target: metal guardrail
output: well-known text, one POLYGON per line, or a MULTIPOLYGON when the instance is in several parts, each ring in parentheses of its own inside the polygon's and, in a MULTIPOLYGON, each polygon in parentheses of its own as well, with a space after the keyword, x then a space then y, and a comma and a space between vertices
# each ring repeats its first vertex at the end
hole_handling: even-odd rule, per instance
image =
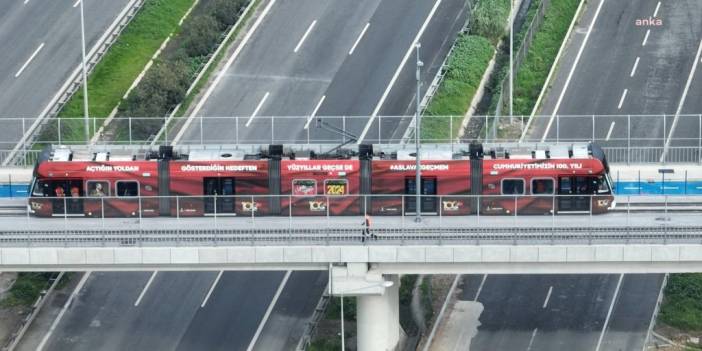
MULTIPOLYGON (((55 198, 63 203, 64 215, 58 214, 53 218, 32 217, 26 207, 20 217, 4 218, 0 246, 37 246, 70 245, 83 246, 180 245, 228 245, 311 244, 318 245, 358 243, 365 230, 361 200, 367 196, 325 196, 308 197, 280 196, 281 200, 291 201, 298 200, 293 206, 282 206, 282 216, 266 216, 258 212, 254 203, 266 203, 273 196, 211 196, 214 212, 205 217, 184 217, 177 211, 174 217, 145 217, 154 213, 142 211, 157 202, 160 197, 108 198, 90 198, 99 206, 97 216, 92 218, 76 217, 69 212, 74 198, 55 198), (119 201, 123 207, 126 200, 139 207, 131 218, 111 218, 104 215, 104 209, 113 207, 112 201, 119 201), (229 200, 237 208, 237 212, 217 212, 217 201, 225 202, 229 200), (355 208, 352 204, 338 216, 329 209, 349 200, 355 201, 355 208), (308 200, 315 201, 319 216, 311 216, 309 211, 300 214, 299 209, 310 209, 308 200)), ((414 214, 405 212, 405 196, 373 196, 367 197, 372 206, 379 199, 396 198, 404 203, 398 214, 387 216, 375 215, 370 230, 381 238, 373 242, 390 244, 467 242, 476 244, 546 242, 660 241, 702 241, 702 225, 698 219, 702 208, 702 200, 694 197, 668 196, 633 196, 616 198, 619 203, 615 211, 598 215, 587 210, 579 214, 555 214, 546 208, 541 215, 527 215, 512 210, 508 215, 487 215, 479 211, 472 215, 448 215, 445 207, 454 208, 456 202, 466 202, 479 198, 483 201, 504 200, 503 206, 529 201, 549 200, 555 205, 564 196, 437 196, 438 204, 437 212, 423 215, 423 222, 413 222, 414 214)), ((173 197, 172 203, 178 208, 189 201, 203 201, 206 197, 173 197)), ((590 208, 597 198, 588 201, 590 208)))
MULTIPOLYGON (((551 124, 550 132, 544 141, 550 143, 568 143, 590 141, 612 150, 640 150, 621 155, 612 156, 632 163, 641 162, 659 162, 674 120, 679 120, 669 145, 671 149, 682 148, 689 150, 689 155, 669 156, 670 161, 677 161, 681 159, 700 162, 702 146, 702 114, 690 115, 575 115, 533 116, 532 126, 551 124)), ((183 135, 178 144, 302 144, 341 143, 348 140, 342 135, 316 127, 310 116, 285 116, 275 117, 265 116, 199 117, 195 116, 192 121, 188 132, 183 135)), ((148 131, 160 129, 169 117, 128 117, 113 119, 122 125, 121 139, 113 140, 110 144, 142 145, 152 142, 155 137, 148 131)), ((82 128, 83 118, 62 118, 45 121, 45 132, 35 142, 43 144, 84 144, 84 139, 73 140, 75 128, 82 128)), ((401 121, 410 121, 414 116, 379 116, 373 122, 363 142, 377 144, 400 143, 402 136, 394 132, 401 121)), ((464 116, 423 116, 426 133, 422 139, 423 143, 459 143, 450 133, 454 123, 461 123, 464 116)), ((491 118, 516 121, 492 136, 488 128, 484 128, 483 133, 476 136, 481 142, 510 143, 518 141, 530 116, 474 116, 470 118, 485 119, 486 126, 491 118)), ((338 128, 346 134, 358 135, 369 120, 368 116, 318 116, 313 119, 321 119, 327 124, 338 128)), ((4 118, 0 120, 0 128, 11 130, 24 134, 26 121, 34 119, 4 118)), ((526 136, 521 142, 525 144, 542 142, 543 135, 526 136)), ((0 142, 0 150, 9 150, 15 146, 12 142, 0 142)), ((163 133, 163 143, 171 143, 173 135, 163 133)), ((93 127, 98 129, 101 119, 95 117, 93 127)), ((6 151, 0 153, 0 159, 5 159, 11 155, 6 151)), ((168 123, 177 123, 181 116, 168 123)))

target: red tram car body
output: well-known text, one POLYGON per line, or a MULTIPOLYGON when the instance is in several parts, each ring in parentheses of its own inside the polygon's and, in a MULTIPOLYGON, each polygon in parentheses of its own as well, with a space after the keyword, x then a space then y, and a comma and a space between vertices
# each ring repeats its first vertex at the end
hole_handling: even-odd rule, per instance
MULTIPOLYGON (((157 153, 152 152, 139 161, 134 154, 128 158, 111 157, 105 153, 93 153, 82 160, 67 149, 56 149, 37 163, 28 206, 32 214, 42 217, 61 216, 111 217, 150 216, 245 216, 280 215, 284 216, 347 215, 403 215, 417 212, 415 155, 403 150, 373 152, 367 145, 355 153, 324 155, 284 153, 282 146, 271 146, 269 150, 254 154, 226 152, 205 152, 175 155, 167 148, 157 153)), ((421 159, 420 210, 425 214, 456 215, 480 214, 485 215, 547 214, 555 212, 603 213, 615 205, 605 155, 594 144, 557 151, 542 151, 518 155, 505 152, 498 156, 494 149, 483 155, 482 148, 471 146, 471 151, 422 152, 421 159)))

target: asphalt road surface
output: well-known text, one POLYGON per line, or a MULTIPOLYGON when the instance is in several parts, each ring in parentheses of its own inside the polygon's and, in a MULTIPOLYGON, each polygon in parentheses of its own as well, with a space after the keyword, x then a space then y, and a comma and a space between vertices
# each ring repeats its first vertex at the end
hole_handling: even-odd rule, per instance
POLYGON ((654 279, 646 275, 613 275, 572 276, 560 275, 469 275, 463 277, 459 299, 466 301, 477 301, 485 307, 479 318, 480 324, 478 333, 471 341, 470 350, 572 350, 576 351, 605 350, 642 350, 651 317, 649 306, 655 305, 658 291, 662 282, 662 275, 654 279), (649 290, 656 290, 656 294, 648 294, 649 290))
MULTIPOLYGON (((69 76, 81 63, 81 45, 80 6, 76 6, 76 0, 30 0, 28 1, 4 1, 0 13, 0 58, 0 109, 0 149, 11 149, 23 134, 22 123, 18 120, 9 121, 9 118, 26 117, 25 130, 46 107, 69 76)), ((84 4, 86 40, 86 50, 90 50, 131 0, 87 0, 84 4)))
MULTIPOLYGON (((615 146, 627 146, 627 135, 640 140, 631 146, 664 146, 677 110, 682 106, 682 113, 702 113, 700 64, 693 70, 702 38, 702 21, 696 14, 702 13, 702 3, 695 1, 662 2, 647 0, 632 2, 607 0, 589 1, 583 16, 574 29, 574 37, 565 51, 552 88, 546 96, 540 114, 551 116, 557 114, 586 116, 579 118, 550 119, 534 120, 529 139, 591 139, 593 132, 599 143, 615 146), (591 116, 598 115, 633 115, 670 114, 665 119, 660 116, 632 118, 629 133, 627 117, 591 116), (662 26, 636 26, 636 19, 661 18, 662 26), (683 97, 688 79, 690 87, 684 101, 683 97)), ((488 277, 479 301, 484 302, 483 324, 473 342, 476 350, 500 349, 502 344, 517 349, 552 350, 572 349, 593 350, 600 344, 599 350, 641 350, 652 318, 663 279, 661 274, 645 275, 623 275, 620 283, 617 275, 589 275, 554 277, 542 276, 488 277), (552 288, 551 302, 546 308, 542 308, 548 289, 552 288), (514 301, 514 309, 500 305, 500 301, 514 301), (602 327, 607 319, 607 328, 602 327)), ((680 119, 675 134, 699 130, 697 118, 680 119)), ((698 136, 688 136, 698 143, 698 136)))
MULTIPOLYGON (((308 140, 339 140, 340 136, 315 127, 315 122, 306 123, 313 116, 324 116, 325 121, 360 137, 367 128, 366 142, 378 138, 378 119, 367 118, 376 115, 404 115, 413 113, 411 106, 416 85, 414 75, 416 57, 412 45, 417 37, 422 46, 420 56, 426 65, 422 78, 426 87, 439 68, 457 33, 466 21, 466 2, 459 0, 424 1, 420 0, 364 0, 360 2, 328 1, 321 5, 317 0, 290 1, 278 0, 265 15, 261 27, 257 28, 232 64, 226 67, 221 79, 207 91, 204 99, 194 112, 195 116, 218 117, 240 116, 239 120, 225 119, 207 119, 201 124, 195 118, 180 138, 180 143, 206 143, 267 142, 286 143, 308 140), (349 119, 344 124, 337 116, 362 116, 349 119)), ((402 119, 394 118, 386 123, 380 131, 386 137, 403 131, 402 119)))
POLYGON ((593 134, 603 144, 614 146, 627 146, 627 137, 631 137, 631 146, 663 146, 674 125, 673 138, 678 139, 673 145, 698 145, 700 134, 699 115, 702 111, 702 67, 700 53, 702 46, 702 18, 696 14, 702 13, 702 1, 688 0, 671 2, 650 0, 632 2, 607 0, 588 3, 587 13, 576 28, 574 41, 565 53, 563 59, 566 65, 561 68, 540 113, 544 115, 585 115, 579 118, 561 118, 557 123, 552 120, 550 128, 546 118, 535 121, 532 137, 552 139, 590 139, 593 134), (661 25, 637 25, 637 20, 659 18, 661 25), (594 18, 594 24, 588 38, 588 29, 594 18), (592 116, 597 115, 622 115, 620 117, 592 116), (676 117, 677 113, 694 115, 676 117))
MULTIPOLYGON (((296 140, 308 137, 304 125, 316 107, 319 115, 369 115, 376 109, 382 113, 403 115, 412 102, 414 87, 414 66, 400 66, 420 31, 426 71, 423 78, 427 83, 437 71, 465 18, 465 2, 461 0, 368 0, 356 1, 276 0, 270 4, 257 28, 229 66, 218 76, 220 81, 206 94, 196 116, 244 116, 237 124, 228 121, 208 122, 201 130, 198 122, 192 122, 180 142, 200 142, 201 138, 212 144, 252 140, 263 143, 296 140), (277 118, 275 124, 262 116, 292 116, 303 116, 287 122, 277 118), (387 88, 396 74, 394 89, 387 88), (379 102, 387 90, 384 104, 379 102)), ((81 300, 93 307, 69 308, 48 341, 49 349, 74 350, 78 343, 87 345, 86 350, 108 345, 104 340, 110 340, 115 349, 147 350, 158 349, 196 350, 203 349, 245 350, 252 342, 256 350, 289 350, 297 343, 327 283, 327 272, 294 272, 287 276, 285 272, 225 272, 215 286, 217 272, 157 273, 151 284, 143 273, 112 273, 86 282, 81 300), (120 311, 99 319, 101 323, 117 325, 115 330, 90 328, 90 322, 106 310, 120 311), (113 298, 101 301, 90 296, 90 290, 108 291, 113 298), (199 307, 213 285, 212 293, 204 308, 199 307), (137 307, 134 302, 148 284, 146 292, 137 307), (167 327, 155 327, 162 322, 167 327), (174 301, 166 306, 163 301, 174 301)), ((354 131, 360 133, 367 123, 367 118, 354 125, 354 131)), ((313 129, 311 139, 325 137, 321 130, 313 129)), ((401 121, 397 118, 395 124, 383 133, 394 133, 401 121)))

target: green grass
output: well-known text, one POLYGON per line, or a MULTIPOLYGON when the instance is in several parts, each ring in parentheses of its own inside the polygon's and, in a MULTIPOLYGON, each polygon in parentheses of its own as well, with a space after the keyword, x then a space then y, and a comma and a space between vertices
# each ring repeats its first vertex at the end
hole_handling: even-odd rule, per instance
POLYGON ((518 115, 529 115, 535 104, 557 54, 579 4, 580 0, 553 0, 547 10, 544 20, 531 45, 524 61, 520 67, 519 71, 515 78, 514 87, 514 99, 513 114, 518 115))
POLYGON ((31 306, 36 300, 42 291, 49 287, 49 280, 55 273, 45 273, 23 272, 19 273, 16 281, 10 290, 8 295, 0 304, 0 306, 31 306))
POLYGON ((339 336, 335 338, 331 338, 319 339, 314 340, 310 345, 307 350, 310 351, 337 351, 341 350, 341 341, 339 336))
MULTIPOLYGON (((487 107, 487 111, 482 111, 476 112, 481 114, 494 115, 497 109, 498 99, 502 91, 502 84, 508 76, 509 70, 509 46, 507 43, 496 58, 495 70, 487 85, 486 90, 493 97, 487 107)), ((523 24, 518 31, 514 33, 514 45, 515 54, 519 50, 541 3, 541 0, 532 0, 525 16, 523 24)), ((505 104, 508 104, 508 99, 503 100, 503 110, 510 108, 505 104)))
MULTIPOLYGON (((106 118, 118 104, 132 83, 169 34, 177 30, 179 21, 195 0, 147 0, 137 15, 122 33, 116 42, 95 68, 88 79, 89 115, 94 118, 106 118)), ((83 92, 82 87, 69 101, 58 115, 62 118, 83 116, 83 92)), ((83 122, 79 120, 65 121, 66 128, 62 128, 64 139, 70 141, 83 141, 84 135, 83 122)))
POLYGON ((441 84, 426 110, 421 123, 421 136, 424 141, 437 140, 445 140, 455 137, 460 129, 460 125, 492 57, 495 49, 488 39, 479 36, 469 35, 459 35, 454 50, 447 63, 448 68, 441 84), (444 116, 455 116, 450 118, 444 116))
POLYGON ((510 11, 510 0, 479 0, 476 4, 475 8, 472 14, 471 22, 471 34, 488 38, 495 46, 506 33, 506 28, 510 11))
POLYGON ((702 331, 702 274, 670 274, 668 282, 665 291, 665 297, 659 313, 659 319, 666 324, 685 331, 702 331))
MULTIPOLYGON (((335 296, 330 299, 326 309, 325 318, 329 320, 339 320, 341 313, 340 297, 335 296)), ((356 317, 356 297, 344 297, 344 320, 349 321, 355 321, 356 317)))

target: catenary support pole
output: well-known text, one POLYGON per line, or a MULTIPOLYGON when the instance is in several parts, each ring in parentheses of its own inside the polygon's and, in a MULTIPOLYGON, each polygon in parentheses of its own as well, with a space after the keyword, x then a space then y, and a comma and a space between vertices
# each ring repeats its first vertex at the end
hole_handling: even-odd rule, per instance
POLYGON ((84 1, 80 0, 81 33, 82 47, 82 70, 83 86, 84 108, 84 118, 85 138, 86 144, 90 143, 89 117, 88 98, 87 76, 86 53, 85 34, 84 5, 84 1))
POLYGON ((415 211, 416 213, 415 222, 421 222, 422 218, 421 217, 421 177, 420 144, 421 128, 420 130, 421 119, 420 112, 421 96, 420 92, 421 88, 421 68, 423 64, 419 56, 419 50, 422 44, 418 43, 416 45, 416 79, 417 83, 416 100, 415 129, 415 133, 416 153, 415 157, 416 161, 416 181, 415 185, 416 195, 415 211))

